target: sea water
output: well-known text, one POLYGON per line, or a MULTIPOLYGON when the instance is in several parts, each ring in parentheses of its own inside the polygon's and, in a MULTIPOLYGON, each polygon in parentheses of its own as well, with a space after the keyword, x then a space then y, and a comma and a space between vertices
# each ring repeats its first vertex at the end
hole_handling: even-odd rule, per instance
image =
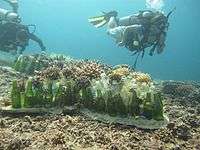
MULTIPOLYGON (((156 9, 165 12, 166 14, 176 6, 176 9, 169 19, 170 26, 167 35, 166 46, 163 53, 152 57, 146 54, 142 61, 140 58, 136 69, 145 72, 150 73, 154 79, 181 80, 193 80, 200 81, 200 21, 199 22, 200 14, 200 0, 19 0, 19 15, 21 16, 23 24, 35 24, 37 27, 35 34, 41 38, 47 48, 47 52, 61 53, 79 59, 92 59, 99 60, 110 65, 125 64, 133 65, 135 57, 131 56, 131 54, 127 49, 119 47, 115 44, 114 40, 109 37, 106 33, 106 28, 97 29, 88 23, 88 18, 97 15, 101 15, 101 11, 109 11, 114 10, 118 11, 120 17, 126 16, 136 13, 141 10, 156 9)), ((31 41, 24 54, 36 53, 40 52, 38 45, 31 41)), ((3 8, 10 9, 8 5, 4 2, 0 1, 0 7, 3 8)))

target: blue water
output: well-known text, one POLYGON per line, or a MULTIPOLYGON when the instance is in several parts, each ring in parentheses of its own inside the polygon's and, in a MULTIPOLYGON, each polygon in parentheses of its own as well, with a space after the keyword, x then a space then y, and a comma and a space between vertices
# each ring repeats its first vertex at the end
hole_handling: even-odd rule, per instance
MULTIPOLYGON (((21 0, 19 3, 19 12, 24 24, 37 24, 37 29, 36 34, 42 39, 49 52, 63 53, 64 54, 69 55, 75 58, 82 58, 97 59, 103 62, 114 65, 119 64, 134 64, 134 59, 127 50, 116 46, 114 40, 107 36, 105 28, 97 29, 90 25, 87 20, 91 16, 99 15, 101 11, 117 10, 119 12, 119 16, 125 16, 146 8, 145 4, 145 0, 21 0)), ((170 19, 170 27, 168 33, 165 50, 163 54, 151 57, 146 54, 143 61, 139 60, 138 65, 138 70, 149 73, 156 79, 192 80, 196 80, 200 81, 200 19, 200 0, 165 0, 164 12, 168 12, 176 6, 177 9, 170 19)), ((34 53, 39 52, 39 48, 36 43, 31 42, 26 53, 34 53)), ((0 6, 6 8, 10 8, 4 3, 0 1, 0 6)))

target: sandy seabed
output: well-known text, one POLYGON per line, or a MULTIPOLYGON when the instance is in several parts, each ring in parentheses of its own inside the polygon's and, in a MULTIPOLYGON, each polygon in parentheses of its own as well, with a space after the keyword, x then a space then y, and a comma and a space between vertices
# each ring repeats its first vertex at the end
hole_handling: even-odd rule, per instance
MULTIPOLYGON (((61 150, 84 149, 91 150, 100 149, 123 150, 134 149, 145 150, 149 149, 156 150, 165 150, 169 149, 174 150, 196 150, 200 149, 200 83, 187 82, 163 81, 162 86, 160 81, 156 85, 163 89, 165 98, 164 103, 165 107, 165 111, 169 118, 170 122, 167 127, 156 130, 144 130, 133 127, 120 125, 106 124, 92 120, 81 115, 75 115, 71 116, 67 115, 54 115, 32 116, 13 116, 0 113, 0 150, 19 150, 23 149, 30 150, 61 150)), ((0 106, 3 106, 9 102, 9 94, 12 80, 17 78, 18 79, 23 77, 23 75, 18 73, 13 70, 8 68, 0 67, 0 106)))

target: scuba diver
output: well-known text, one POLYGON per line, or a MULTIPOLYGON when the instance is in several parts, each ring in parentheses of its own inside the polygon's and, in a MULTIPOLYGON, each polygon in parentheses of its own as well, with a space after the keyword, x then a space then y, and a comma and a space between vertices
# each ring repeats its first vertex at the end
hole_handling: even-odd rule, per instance
POLYGON ((103 27, 103 26, 107 24, 107 34, 114 38, 116 40, 116 44, 119 46, 123 46, 130 50, 133 54, 133 55, 137 54, 136 61, 135 59, 134 67, 136 67, 137 60, 141 53, 143 59, 145 53, 145 49, 150 48, 149 55, 153 56, 155 50, 158 54, 162 53, 165 46, 166 33, 169 25, 168 20, 169 17, 174 10, 172 10, 166 17, 162 12, 158 11, 153 12, 155 11, 145 10, 147 11, 138 11, 140 12, 129 16, 126 16, 121 18, 117 18, 118 14, 116 11, 112 11, 107 13, 103 12, 103 15, 95 17, 90 18, 87 20, 97 28, 103 27))
POLYGON ((0 26, 0 50, 13 53, 14 54, 18 53, 17 52, 21 55, 28 45, 30 39, 38 43, 42 51, 44 51, 46 50, 45 46, 44 46, 42 41, 35 35, 29 31, 29 26, 20 24, 18 23, 12 22, 8 22, 1 25, 0 26), (17 48, 20 47, 20 49, 17 48))
POLYGON ((20 23, 22 21, 17 13, 18 8, 18 4, 17 0, 3 0, 9 3, 12 6, 13 10, 14 11, 9 11, 4 9, 0 9, 0 49, 1 51, 10 52, 13 54, 18 54, 16 53, 22 54, 23 52, 26 48, 28 46, 29 40, 32 40, 38 43, 42 51, 45 51, 46 49, 41 39, 38 38, 34 33, 36 28, 35 25, 24 25, 20 23), (29 27, 32 26, 34 27, 34 31, 32 32, 29 31, 29 27))

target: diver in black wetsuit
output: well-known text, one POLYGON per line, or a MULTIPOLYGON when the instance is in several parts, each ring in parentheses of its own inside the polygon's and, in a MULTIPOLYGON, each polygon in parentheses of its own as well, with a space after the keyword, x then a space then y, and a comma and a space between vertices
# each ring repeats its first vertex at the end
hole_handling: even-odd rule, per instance
POLYGON ((19 51, 20 55, 26 48, 28 46, 29 40, 32 40, 38 43, 42 51, 44 51, 46 50, 45 46, 44 46, 42 41, 35 35, 34 34, 29 32, 29 30, 28 26, 17 23, 11 22, 7 22, 9 23, 5 23, 1 25, 0 26, 0 50, 8 52, 12 52, 15 53, 18 51, 18 47, 20 47, 19 51))
POLYGON ((18 4, 17 0, 3 0, 7 2, 12 6, 13 10, 14 11, 9 11, 4 9, 0 9, 0 49, 1 51, 10 52, 14 54, 17 54, 17 51, 19 54, 23 53, 23 52, 26 48, 28 46, 29 40, 32 40, 38 43, 42 51, 45 51, 46 49, 41 39, 40 39, 35 35, 29 31, 29 25, 24 25, 20 23, 22 21, 17 13, 18 8, 18 4))

